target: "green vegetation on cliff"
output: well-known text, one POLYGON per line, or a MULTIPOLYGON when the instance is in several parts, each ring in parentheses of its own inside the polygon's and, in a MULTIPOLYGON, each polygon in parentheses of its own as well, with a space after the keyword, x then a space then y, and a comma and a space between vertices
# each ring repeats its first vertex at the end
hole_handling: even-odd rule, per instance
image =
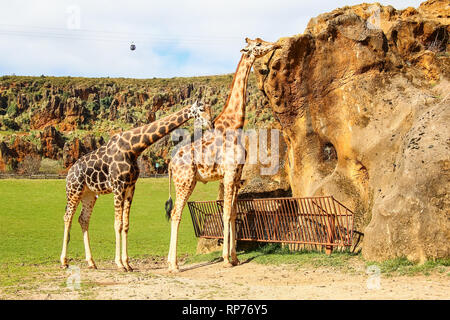
MULTIPOLYGON (((18 166, 28 156, 39 159, 45 158, 60 161, 60 171, 66 170, 80 156, 106 142, 115 133, 155 121, 198 100, 210 105, 215 116, 220 112, 227 99, 234 74, 227 75, 163 79, 92 78, 6 76, 0 77, 0 171, 26 172, 18 166)), ((272 114, 265 98, 257 88, 255 76, 251 74, 248 85, 247 106, 247 127, 263 126, 272 122, 272 114)), ((160 163, 163 171, 168 161, 172 145, 167 137, 145 151, 143 158, 148 163, 141 168, 148 173, 153 172, 155 163, 160 163)), ((184 127, 192 132, 192 122, 184 127)))

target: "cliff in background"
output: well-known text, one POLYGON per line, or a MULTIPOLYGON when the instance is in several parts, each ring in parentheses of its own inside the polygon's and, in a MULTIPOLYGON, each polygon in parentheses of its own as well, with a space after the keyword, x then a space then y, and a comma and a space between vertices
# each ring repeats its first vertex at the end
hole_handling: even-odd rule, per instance
MULTIPOLYGON (((107 142, 114 133, 134 127, 146 124, 174 112, 198 99, 211 105, 215 113, 219 113, 227 98, 233 74, 220 76, 162 79, 112 79, 106 78, 32 77, 0 76, 0 172, 20 172, 41 171, 64 172, 81 156, 107 142)), ((248 92, 247 127, 263 126, 272 121, 271 111, 267 106, 267 101, 257 88, 255 78, 252 74, 249 81, 248 92)), ((167 136, 147 150, 142 157, 141 170, 147 173, 155 173, 155 163, 159 164, 158 172, 165 172, 172 145, 167 136)), ((192 120, 183 127, 192 130, 192 120)))
POLYGON ((254 66, 260 88, 268 98, 275 117, 281 125, 288 149, 287 169, 293 196, 309 196, 332 195, 355 212, 356 229, 364 232, 363 256, 371 261, 399 257, 419 261, 450 256, 450 198, 449 193, 450 171, 450 137, 449 133, 450 113, 450 66, 449 43, 450 2, 433 0, 422 3, 419 8, 397 10, 390 6, 364 4, 338 9, 311 19, 304 33, 279 40, 283 48, 257 61, 254 66))

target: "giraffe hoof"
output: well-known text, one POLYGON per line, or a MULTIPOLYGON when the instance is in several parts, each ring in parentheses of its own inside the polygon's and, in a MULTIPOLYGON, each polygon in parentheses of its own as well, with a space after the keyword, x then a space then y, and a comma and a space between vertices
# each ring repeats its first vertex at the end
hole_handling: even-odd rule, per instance
POLYGON ((229 268, 233 267, 233 264, 230 262, 224 262, 223 267, 225 268, 229 268))
POLYGON ((97 270, 97 266, 94 264, 95 265, 90 265, 89 264, 88 269, 97 270))
POLYGON ((173 274, 181 272, 179 271, 181 270, 177 267, 175 268, 170 268, 169 267, 168 272, 173 274))
POLYGON ((125 267, 121 266, 120 267, 118 266, 117 268, 118 270, 123 272, 127 272, 127 269, 125 267))
POLYGON ((231 262, 232 266, 236 266, 240 264, 240 261, 237 259, 236 259, 231 262))
POLYGON ((129 267, 131 266, 126 266, 125 268, 127 272, 133 272, 134 271, 133 268, 129 267))
POLYGON ((64 270, 67 269, 68 269, 68 264, 64 264, 59 267, 64 270))

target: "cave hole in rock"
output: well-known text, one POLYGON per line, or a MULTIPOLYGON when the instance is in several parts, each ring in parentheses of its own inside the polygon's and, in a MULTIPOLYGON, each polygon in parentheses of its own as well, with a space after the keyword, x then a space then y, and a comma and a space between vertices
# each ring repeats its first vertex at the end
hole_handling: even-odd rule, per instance
POLYGON ((335 169, 337 165, 337 154, 336 150, 334 146, 331 142, 324 142, 320 144, 319 163, 319 164, 318 168, 322 175, 326 176, 331 174, 335 169))
POLYGON ((323 144, 322 151, 322 160, 325 161, 337 161, 337 153, 335 149, 333 144, 329 142, 323 144))

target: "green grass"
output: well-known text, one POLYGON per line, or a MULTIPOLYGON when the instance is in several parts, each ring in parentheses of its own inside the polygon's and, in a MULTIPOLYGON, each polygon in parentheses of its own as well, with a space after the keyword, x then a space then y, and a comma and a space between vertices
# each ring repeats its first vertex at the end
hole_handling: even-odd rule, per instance
MULTIPOLYGON (((8 285, 30 273, 35 265, 58 265, 62 243, 63 229, 63 218, 65 206, 65 180, 0 180, 0 192, 2 200, 0 204, 0 285, 8 285)), ((165 220, 164 204, 168 197, 168 179, 164 178, 138 179, 130 214, 129 255, 131 259, 149 256, 164 256, 168 253, 170 234, 170 223, 165 220)), ((89 229, 94 260, 113 260, 115 248, 113 194, 99 196, 92 215, 89 229)), ((178 252, 179 256, 195 254, 196 240, 187 206, 184 211, 179 231, 178 252)), ((68 252, 68 258, 84 261, 84 248, 81 229, 77 221, 81 205, 73 221, 68 252)), ((205 184, 198 184, 190 200, 216 199, 219 182, 205 184)))
POLYGON ((415 275, 419 274, 428 275, 435 271, 442 273, 448 271, 448 267, 450 266, 450 258, 431 260, 426 261, 421 264, 415 263, 404 258, 397 258, 395 259, 391 259, 381 262, 366 262, 366 266, 374 265, 379 266, 381 274, 392 275, 415 275))

